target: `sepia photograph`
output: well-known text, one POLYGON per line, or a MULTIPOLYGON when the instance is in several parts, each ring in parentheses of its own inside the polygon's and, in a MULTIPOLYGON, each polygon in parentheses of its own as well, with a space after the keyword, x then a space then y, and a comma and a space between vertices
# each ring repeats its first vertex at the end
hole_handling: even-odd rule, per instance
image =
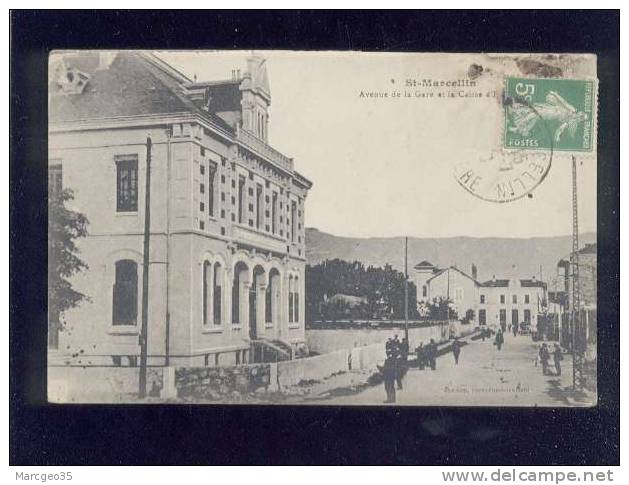
POLYGON ((47 399, 51 403, 180 404, 513 407, 591 407, 597 405, 597 178, 598 92, 597 56, 579 53, 452 53, 262 50, 53 50, 48 57, 48 277, 47 399))

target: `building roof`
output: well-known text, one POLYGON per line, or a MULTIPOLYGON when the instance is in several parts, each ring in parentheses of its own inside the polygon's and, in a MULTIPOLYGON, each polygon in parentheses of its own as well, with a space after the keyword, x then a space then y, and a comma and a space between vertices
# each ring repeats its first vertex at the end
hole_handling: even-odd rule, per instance
POLYGON ((509 285, 509 279, 492 279, 481 283, 481 286, 486 287, 508 287, 509 285))
POLYGON ((66 68, 75 67, 90 76, 84 89, 80 94, 55 94, 55 85, 51 86, 51 94, 49 110, 49 120, 53 122, 150 114, 173 113, 190 111, 192 103, 186 102, 182 95, 176 93, 166 80, 166 75, 160 72, 136 52, 120 52, 106 69, 97 69, 99 53, 95 52, 80 56, 68 55, 62 59, 66 68))
POLYGON ((167 114, 192 112, 201 114, 210 121, 224 130, 233 131, 232 127, 214 113, 203 111, 186 97, 182 81, 188 79, 162 61, 149 54, 131 51, 122 51, 115 54, 111 63, 105 68, 99 68, 99 52, 64 55, 62 61, 65 68, 75 68, 89 76, 84 89, 78 94, 59 94, 59 88, 53 79, 50 87, 49 122, 58 122, 155 114, 167 114))
POLYGON ((52 54, 50 65, 49 98, 49 123, 56 123, 153 115, 197 115, 220 132, 247 146, 251 147, 277 164, 277 159, 290 161, 288 168, 277 165, 293 174, 295 182, 309 189, 313 183, 294 170, 292 160, 244 130, 239 130, 236 122, 231 123, 217 113, 234 112, 241 113, 241 82, 253 83, 257 89, 268 90, 268 81, 265 68, 258 65, 254 81, 248 73, 241 79, 196 83, 155 55, 144 51, 83 51, 52 54), (205 88, 210 96, 209 109, 203 102, 205 88), (72 84, 69 75, 76 79, 72 84))
POLYGON ((241 79, 207 82, 199 82, 186 85, 188 90, 202 90, 207 92, 211 99, 209 105, 210 110, 214 112, 241 111, 242 107, 241 103, 242 99, 242 94, 240 88, 241 79))
POLYGON ((521 287, 546 287, 546 283, 542 281, 535 279, 521 279, 520 281, 521 287))
POLYGON ((451 266, 448 268, 440 269, 436 271, 434 275, 427 280, 427 282, 429 282, 435 278, 447 272, 449 269, 457 271, 457 272, 473 281, 475 284, 480 285, 480 283, 475 279, 458 268, 453 266, 451 266))
POLYGON ((425 260, 421 262, 414 266, 415 269, 431 269, 436 267, 431 263, 425 260))
MULTIPOLYGON (((486 287, 508 287, 510 283, 510 279, 492 279, 482 283, 481 286, 486 287)), ((520 279, 520 287, 546 287, 546 283, 542 281, 531 279, 520 279)))

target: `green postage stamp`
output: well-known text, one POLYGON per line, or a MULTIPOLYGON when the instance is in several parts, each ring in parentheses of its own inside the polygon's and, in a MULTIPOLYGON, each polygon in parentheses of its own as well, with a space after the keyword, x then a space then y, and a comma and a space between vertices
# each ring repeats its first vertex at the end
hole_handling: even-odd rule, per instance
POLYGON ((595 144, 596 84, 593 80, 538 79, 507 77, 505 89, 505 116, 504 147, 508 149, 534 149, 582 152, 593 151, 595 144))

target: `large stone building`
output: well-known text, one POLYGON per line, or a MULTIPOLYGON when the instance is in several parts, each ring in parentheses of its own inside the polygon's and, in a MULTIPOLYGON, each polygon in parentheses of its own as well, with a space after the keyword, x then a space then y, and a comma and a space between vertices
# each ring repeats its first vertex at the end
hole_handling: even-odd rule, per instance
POLYGON ((546 297, 546 283, 538 280, 534 277, 527 279, 520 279, 515 268, 508 279, 496 279, 495 276, 490 280, 483 282, 478 281, 476 267, 472 265, 471 276, 457 267, 439 268, 427 261, 423 261, 414 267, 413 280, 417 288, 418 305, 423 306, 437 298, 445 298, 451 300, 451 306, 460 320, 469 315, 473 317, 469 320, 476 324, 507 328, 515 322, 519 324, 527 322, 534 329, 539 315, 547 304, 546 297))
POLYGON ((139 331, 142 317, 143 245, 148 137, 151 141, 150 248, 148 315, 148 351, 150 364, 224 365, 259 360, 262 351, 291 356, 305 343, 304 316, 305 219, 304 202, 312 183, 295 170, 294 161, 268 145, 270 92, 265 60, 251 55, 243 74, 234 69, 229 80, 206 82, 193 81, 151 53, 129 52, 65 52, 50 57, 49 152, 50 191, 70 187, 76 195, 70 206, 89 218, 89 235, 79 241, 79 250, 89 269, 73 279, 73 284, 91 299, 63 315, 66 324, 59 333, 52 324, 49 340, 52 357, 80 359, 85 364, 135 365, 139 351, 139 331))

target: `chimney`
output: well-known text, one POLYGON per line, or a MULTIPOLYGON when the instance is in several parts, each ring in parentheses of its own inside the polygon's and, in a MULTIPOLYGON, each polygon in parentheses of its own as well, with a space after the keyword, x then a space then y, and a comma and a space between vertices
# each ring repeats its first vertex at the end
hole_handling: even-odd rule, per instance
POLYGON ((472 264, 471 269, 471 274, 473 279, 475 280, 479 279, 477 277, 477 268, 475 264, 472 264))

